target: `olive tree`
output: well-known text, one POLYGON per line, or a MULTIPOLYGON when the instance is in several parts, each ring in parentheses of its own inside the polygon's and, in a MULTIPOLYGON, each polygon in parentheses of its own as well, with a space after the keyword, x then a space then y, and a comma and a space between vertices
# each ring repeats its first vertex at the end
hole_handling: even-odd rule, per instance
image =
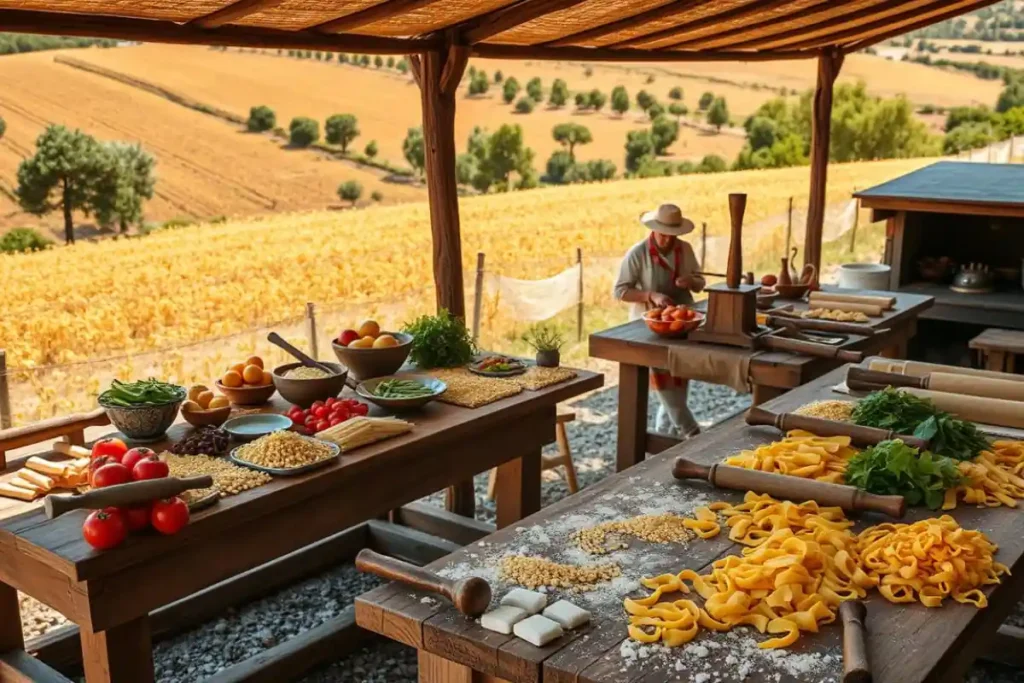
POLYGON ((345 201, 349 201, 353 207, 361 196, 363 189, 361 184, 353 179, 340 184, 337 191, 339 198, 345 201))
POLYGON ((337 114, 329 117, 325 123, 325 132, 327 142, 331 144, 340 145, 343 153, 347 152, 347 147, 360 133, 357 119, 354 115, 348 114, 337 114))

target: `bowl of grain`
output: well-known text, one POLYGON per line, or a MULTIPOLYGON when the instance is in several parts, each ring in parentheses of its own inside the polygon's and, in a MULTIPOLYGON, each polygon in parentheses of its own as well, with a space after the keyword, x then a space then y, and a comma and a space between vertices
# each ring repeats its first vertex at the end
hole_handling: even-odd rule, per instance
POLYGON ((343 365, 337 363, 321 362, 322 365, 332 370, 334 374, 326 375, 322 369, 306 367, 300 363, 291 363, 279 366, 272 371, 273 383, 283 398, 303 408, 308 408, 316 401, 339 396, 344 387, 348 374, 348 369, 343 365))

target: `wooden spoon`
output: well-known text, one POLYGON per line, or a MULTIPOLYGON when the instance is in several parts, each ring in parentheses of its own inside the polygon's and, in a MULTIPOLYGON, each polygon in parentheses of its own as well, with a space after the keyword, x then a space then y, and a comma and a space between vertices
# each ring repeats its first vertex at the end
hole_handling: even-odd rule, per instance
POLYGON ((415 588, 438 594, 449 599, 460 612, 470 617, 478 617, 486 611, 492 596, 491 588, 487 581, 478 577, 469 577, 458 580, 447 579, 424 568, 390 557, 375 552, 369 549, 362 549, 355 558, 355 566, 359 571, 374 574, 382 578, 400 582, 415 588))
POLYGON ((325 365, 315 360, 296 347, 285 340, 275 332, 270 332, 267 338, 270 342, 281 348, 295 358, 305 366, 319 369, 330 375, 335 375, 339 373, 325 365))

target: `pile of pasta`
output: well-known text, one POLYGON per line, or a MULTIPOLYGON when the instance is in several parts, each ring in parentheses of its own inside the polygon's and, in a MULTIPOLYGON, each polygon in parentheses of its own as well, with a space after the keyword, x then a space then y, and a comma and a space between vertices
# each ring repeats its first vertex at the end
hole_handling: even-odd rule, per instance
POLYGON ((791 430, 783 440, 760 446, 753 450, 745 450, 724 460, 727 465, 836 483, 843 483, 847 461, 859 451, 852 447, 850 438, 845 436, 821 437, 802 430, 791 430))
POLYGON ((748 492, 742 504, 716 503, 708 507, 726 517, 730 539, 747 546, 739 556, 728 556, 711 563, 711 574, 699 575, 690 569, 640 580, 653 594, 641 599, 625 598, 624 607, 629 616, 628 635, 638 642, 679 646, 693 639, 701 628, 723 632, 744 624, 774 636, 758 645, 766 650, 791 646, 803 631, 817 632, 820 626, 834 621, 841 601, 864 598, 871 588, 878 587, 882 595, 894 603, 919 601, 926 606, 939 606, 945 597, 982 607, 988 603, 979 587, 997 582, 1007 568, 992 559, 997 549, 981 532, 963 530, 948 516, 910 524, 883 524, 867 529, 858 536, 849 531, 853 525, 839 507, 823 507, 812 501, 798 504, 748 492), (690 594, 690 583, 705 603, 701 607, 694 600, 665 598, 675 593, 690 594))
POLYGON ((983 451, 972 461, 957 464, 964 479, 963 483, 956 487, 947 490, 942 508, 946 510, 955 509, 958 500, 983 507, 997 507, 1003 505, 1010 507, 1017 507, 1017 500, 1024 499, 1024 479, 1020 476, 1024 467, 1024 441, 999 440, 994 442, 990 450, 983 451))

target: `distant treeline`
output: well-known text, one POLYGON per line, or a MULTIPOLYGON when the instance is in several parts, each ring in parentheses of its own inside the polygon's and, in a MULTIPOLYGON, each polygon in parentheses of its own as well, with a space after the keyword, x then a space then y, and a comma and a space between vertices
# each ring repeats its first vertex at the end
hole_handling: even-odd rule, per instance
POLYGON ((4 55, 29 52, 67 48, 81 48, 93 46, 106 47, 112 47, 116 45, 117 41, 110 39, 86 38, 9 33, 0 33, 0 55, 4 55))

